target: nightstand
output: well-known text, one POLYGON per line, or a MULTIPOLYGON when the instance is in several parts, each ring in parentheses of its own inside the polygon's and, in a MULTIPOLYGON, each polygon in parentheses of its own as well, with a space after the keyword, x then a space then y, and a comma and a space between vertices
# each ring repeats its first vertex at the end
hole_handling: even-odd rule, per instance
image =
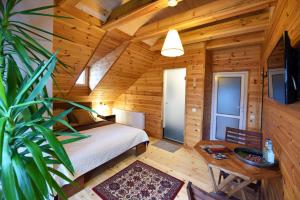
POLYGON ((113 122, 116 122, 116 115, 110 115, 104 116, 101 115, 97 116, 105 120, 113 122))

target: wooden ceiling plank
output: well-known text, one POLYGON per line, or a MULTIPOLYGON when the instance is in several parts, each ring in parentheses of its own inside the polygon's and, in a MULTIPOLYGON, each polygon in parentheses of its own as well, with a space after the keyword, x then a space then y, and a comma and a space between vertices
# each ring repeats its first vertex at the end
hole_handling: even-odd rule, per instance
MULTIPOLYGON (((239 35, 261 31, 265 30, 268 24, 269 20, 269 12, 264 12, 259 14, 252 16, 243 17, 226 22, 221 23, 203 28, 198 29, 182 33, 180 35, 183 45, 191 44, 200 42, 232 36, 239 35)), ((153 51, 160 50, 162 47, 165 38, 160 38, 150 49, 153 51)))
POLYGON ((104 24, 102 28, 108 30, 110 30, 129 22, 130 21, 138 18, 145 15, 158 11, 163 8, 167 6, 166 4, 161 2, 161 0, 132 0, 120 6, 113 10, 107 22, 107 23, 104 24))
POLYGON ((249 13, 267 8, 274 4, 275 0, 219 0, 190 10, 167 18, 144 26, 139 29, 136 34, 132 41, 139 41, 154 37, 162 36, 165 35, 170 28, 174 28, 180 31, 206 24, 214 22, 249 13))
POLYGON ((265 38, 265 34, 264 31, 260 31, 262 32, 258 32, 241 35, 228 37, 229 38, 224 38, 208 41, 206 44, 206 49, 209 50, 217 50, 227 48, 237 47, 250 45, 254 45, 263 44, 265 38))

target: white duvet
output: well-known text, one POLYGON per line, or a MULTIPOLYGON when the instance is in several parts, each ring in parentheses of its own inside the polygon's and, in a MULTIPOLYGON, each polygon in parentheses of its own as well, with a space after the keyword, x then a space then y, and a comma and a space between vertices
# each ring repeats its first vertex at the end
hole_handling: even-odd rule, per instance
MULTIPOLYGON (((75 170, 75 175, 73 176, 66 170, 64 166, 60 165, 56 166, 58 170, 66 175, 72 180, 74 180, 84 174, 91 170, 92 170, 123 153, 135 146, 143 142, 150 141, 145 131, 140 129, 135 128, 120 124, 113 124, 104 126, 82 131, 80 132, 91 136, 90 137, 73 143, 64 145, 66 151, 70 158, 75 170)), ((62 186, 68 183, 67 182, 57 178, 58 183, 62 186)))

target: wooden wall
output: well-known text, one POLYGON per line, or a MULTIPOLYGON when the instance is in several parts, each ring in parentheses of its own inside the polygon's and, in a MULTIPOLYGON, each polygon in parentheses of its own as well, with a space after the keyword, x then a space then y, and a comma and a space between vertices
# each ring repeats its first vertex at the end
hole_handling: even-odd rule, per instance
MULTIPOLYGON (((66 71, 62 66, 58 65, 57 70, 54 74, 55 76, 55 80, 59 86, 59 88, 54 85, 53 88, 53 96, 62 95, 60 94, 67 95, 70 91, 80 74, 80 73, 87 64, 89 60, 101 39, 104 35, 104 31, 98 27, 92 25, 84 21, 77 18, 69 19, 54 18, 54 28, 53 33, 60 36, 66 39, 54 37, 53 40, 53 51, 60 50, 57 57, 63 62, 70 66, 66 71)), ((73 17, 71 14, 64 11, 59 7, 55 8, 55 14, 63 16, 73 17)))
POLYGON ((103 77, 97 86, 92 92, 90 96, 94 99, 102 101, 114 101, 123 93, 143 74, 151 67, 153 63, 156 58, 156 53, 150 51, 146 45, 142 43, 130 43, 125 49, 103 77))
POLYGON ((163 73, 164 69, 187 67, 186 102, 185 139, 185 144, 189 146, 195 145, 202 137, 203 100, 204 86, 205 51, 203 45, 200 46, 187 48, 184 56, 177 58, 168 58, 160 56, 150 69, 144 74, 124 93, 115 101, 114 107, 129 110, 143 112, 146 114, 146 131, 152 136, 162 138, 162 110, 163 88, 163 73), (191 108, 196 108, 197 112, 193 113, 191 108), (193 87, 193 82, 194 80, 197 86, 193 87))
POLYGON ((206 54, 205 76, 204 83, 204 99, 203 118, 203 138, 204 140, 208 140, 210 139, 211 123, 211 119, 212 99, 212 88, 213 78, 212 59, 212 55, 210 51, 207 51, 206 54))
POLYGON ((225 49, 219 50, 214 50, 210 52, 210 56, 211 64, 206 65, 208 67, 205 79, 206 80, 205 93, 205 110, 204 130, 205 136, 204 138, 208 139, 210 131, 210 124, 212 89, 212 73, 221 72, 231 72, 248 71, 248 79, 247 118, 246 129, 251 130, 260 131, 261 111, 261 94, 260 73, 259 71, 260 67, 261 47, 256 45, 254 46, 248 46, 232 48, 225 49), (256 119, 250 119, 250 115, 254 115, 256 119))
MULTIPOLYGON (((265 86, 263 104, 263 127, 262 129, 265 137, 270 137, 273 141, 276 152, 276 156, 280 159, 280 166, 283 178, 283 183, 284 199, 291 200, 296 200, 300 198, 300 159, 299 155, 300 149, 300 136, 299 132, 300 128, 300 102, 289 105, 281 105, 268 98, 267 91, 267 78, 265 78, 265 86)), ((300 41, 300 0, 279 0, 272 17, 271 25, 267 33, 267 39, 264 46, 262 61, 265 71, 267 67, 267 58, 284 31, 288 30, 293 45, 300 41)), ((277 182, 268 184, 269 188, 267 195, 267 199, 282 199, 282 190, 277 182)))

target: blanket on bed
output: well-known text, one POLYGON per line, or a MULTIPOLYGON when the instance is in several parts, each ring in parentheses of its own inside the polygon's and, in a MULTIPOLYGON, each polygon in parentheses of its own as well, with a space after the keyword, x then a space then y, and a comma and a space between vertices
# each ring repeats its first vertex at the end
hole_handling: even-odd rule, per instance
MULTIPOLYGON (((70 158, 75 170, 75 175, 73 176, 66 170, 64 166, 60 165, 56 166, 58 170, 66 175, 72 180, 73 180, 103 164, 112 159, 118 156, 137 145, 145 142, 150 141, 145 131, 140 129, 135 128, 120 124, 110 124, 110 125, 89 129, 90 130, 81 131, 81 133, 89 135, 91 137, 72 143, 64 145, 66 151, 70 158)), ((69 183, 58 178, 57 180, 61 186, 69 183)))

